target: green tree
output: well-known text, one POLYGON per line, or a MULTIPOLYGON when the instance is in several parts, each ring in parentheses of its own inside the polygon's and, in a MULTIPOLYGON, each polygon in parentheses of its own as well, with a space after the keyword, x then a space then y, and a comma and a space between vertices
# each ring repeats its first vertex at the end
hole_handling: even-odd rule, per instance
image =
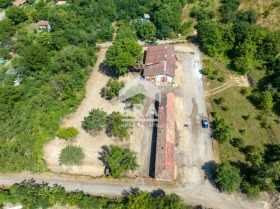
POLYGON ((220 119, 216 118, 214 121, 215 125, 215 136, 217 140, 221 143, 227 142, 230 141, 231 137, 231 134, 232 132, 229 126, 228 125, 227 121, 224 119, 220 119))
POLYGON ((18 24, 27 20, 28 18, 24 10, 19 7, 13 6, 9 7, 6 11, 6 17, 7 17, 13 22, 15 23, 13 24, 18 24))
POLYGON ((1 0, 0 3, 0 8, 4 9, 11 5, 12 5, 13 0, 1 0))
POLYGON ((60 128, 58 131, 57 136, 60 138, 68 140, 70 139, 71 140, 75 138, 76 138, 79 133, 77 129, 74 127, 67 127, 65 128, 60 128))
POLYGON ((145 40, 149 40, 154 37, 155 37, 156 33, 156 28, 154 24, 150 22, 146 22, 148 23, 141 24, 140 29, 139 27, 138 33, 139 37, 145 40))
POLYGON ((76 165, 79 166, 83 164, 85 156, 83 149, 81 147, 70 145, 68 145, 68 146, 61 150, 61 152, 59 155, 59 161, 60 165, 72 166, 76 165))
POLYGON ((231 193, 235 191, 239 187, 242 180, 239 174, 240 173, 239 169, 229 164, 231 163, 228 162, 224 162, 216 167, 215 172, 215 181, 222 191, 227 191, 225 192, 231 193))
POLYGON ((119 95, 119 91, 123 88, 125 84, 121 81, 120 83, 117 79, 110 78, 112 79, 109 79, 107 83, 105 88, 104 89, 104 96, 105 96, 111 99, 111 98, 116 97, 120 96, 119 95))
POLYGON ((133 31, 130 25, 123 25, 118 28, 117 33, 115 39, 116 40, 124 39, 128 39, 137 41, 137 37, 135 31, 133 31))
POLYGON ((259 147, 253 146, 249 146, 247 147, 246 148, 246 157, 247 161, 248 161, 254 166, 259 167, 263 162, 263 150, 259 147))
POLYGON ((105 163, 105 164, 110 170, 110 175, 111 175, 115 178, 121 178, 124 172, 125 172, 129 170, 134 170, 138 168, 139 166, 137 163, 137 158, 136 153, 132 151, 127 148, 122 148, 118 146, 115 145, 111 145, 102 151, 102 159, 105 163))
POLYGON ((127 139, 131 133, 132 129, 132 126, 130 121, 128 120, 132 118, 131 117, 122 115, 120 112, 113 112, 108 116, 107 121, 107 133, 112 136, 118 138, 116 139, 122 140, 127 139))
POLYGON ((115 41, 113 45, 109 47, 109 48, 106 53, 106 55, 105 64, 113 70, 118 76, 127 72, 129 67, 131 67, 135 65, 136 61, 141 59, 141 55, 142 49, 138 44, 136 41, 125 38, 126 39, 122 39, 115 41))
POLYGON ((89 112, 89 116, 85 117, 83 123, 82 121, 82 126, 85 130, 87 132, 91 134, 91 135, 95 135, 99 133, 98 132, 102 131, 106 126, 107 117, 107 113, 101 109, 94 109, 89 112))
POLYGON ((36 70, 42 70, 45 66, 45 65, 48 61, 48 53, 46 49, 40 45, 38 44, 31 44, 30 46, 26 46, 21 54, 22 56, 22 65, 27 68, 35 71, 36 70))
POLYGON ((259 103, 258 105, 260 109, 265 110, 271 110, 273 107, 273 98, 270 92, 269 91, 265 91, 261 93, 259 99, 259 103))

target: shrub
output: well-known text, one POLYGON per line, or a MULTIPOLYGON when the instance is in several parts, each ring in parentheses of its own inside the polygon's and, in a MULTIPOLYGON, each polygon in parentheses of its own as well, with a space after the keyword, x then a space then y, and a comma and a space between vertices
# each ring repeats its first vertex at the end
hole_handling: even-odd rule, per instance
POLYGON ((99 132, 106 127, 107 117, 107 113, 101 109, 94 109, 89 112, 89 116, 84 118, 84 121, 82 122, 82 126, 86 132, 92 134, 90 135, 95 135, 99 132))
POLYGON ((210 112, 211 116, 214 118, 216 118, 218 113, 216 112, 218 111, 214 111, 210 112))
POLYGON ((261 121, 260 124, 262 128, 267 129, 271 129, 271 124, 265 120, 266 121, 261 121))
POLYGON ((71 140, 75 138, 76 138, 79 133, 77 129, 74 127, 68 127, 66 128, 60 128, 58 131, 57 136, 60 138, 68 140, 70 139, 71 140))
POLYGON ((242 184, 242 186, 246 194, 250 197, 255 198, 259 197, 260 192, 260 188, 259 185, 253 185, 246 181, 245 180, 242 184))
POLYGON ((242 135, 243 135, 247 132, 246 131, 245 129, 241 129, 240 131, 239 129, 239 133, 242 135))
POLYGON ((220 70, 217 69, 213 71, 213 75, 218 75, 220 71, 220 70))
POLYGON ((116 79, 111 79, 113 78, 109 79, 107 83, 105 88, 104 89, 104 96, 110 99, 114 97, 118 97, 119 96, 119 92, 124 86, 124 82, 120 82, 116 79))
POLYGON ((77 146, 69 145, 66 148, 62 149, 61 154, 60 152, 59 159, 60 165, 72 166, 77 165, 82 165, 85 157, 85 155, 82 148, 77 146))
POLYGON ((240 91, 241 94, 245 96, 249 95, 250 93, 250 89, 248 88, 242 88, 240 91))
POLYGON ((224 97, 220 97, 218 98, 217 98, 213 100, 215 104, 219 105, 223 103, 225 100, 225 98, 224 97))
POLYGON ((203 69, 202 72, 203 74, 208 76, 212 75, 212 70, 208 67, 207 67, 203 69))
POLYGON ((224 111, 228 111, 229 109, 229 107, 227 106, 223 106, 222 109, 224 111))
POLYGON ((243 115, 242 118, 247 121, 248 120, 251 118, 251 115, 243 115))
POLYGON ((225 78, 223 77, 219 77, 217 80, 220 82, 225 82, 225 78))
POLYGON ((215 132, 214 130, 215 136, 215 138, 221 143, 228 142, 231 138, 231 132, 232 132, 225 119, 220 119, 216 118, 214 121, 215 127, 215 132))
POLYGON ((233 146, 239 148, 243 147, 244 145, 244 139, 240 138, 234 138, 230 140, 230 142, 232 145, 233 146))

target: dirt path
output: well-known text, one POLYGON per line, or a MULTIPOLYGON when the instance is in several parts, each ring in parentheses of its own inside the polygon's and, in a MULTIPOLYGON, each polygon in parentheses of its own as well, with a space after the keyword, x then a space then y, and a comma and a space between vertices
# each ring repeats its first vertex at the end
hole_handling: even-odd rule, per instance
POLYGON ((249 82, 246 76, 239 76, 229 75, 228 77, 228 81, 222 85, 213 89, 209 90, 211 91, 206 91, 205 94, 207 96, 211 96, 219 93, 233 86, 248 87, 250 86, 249 82))
POLYGON ((102 163, 98 158, 101 150, 100 148, 104 145, 109 145, 115 142, 110 138, 103 132, 97 136, 94 137, 85 132, 81 126, 83 120, 93 108, 100 108, 105 110, 109 113, 113 111, 120 111, 122 107, 119 102, 115 100, 111 101, 105 100, 100 96, 100 92, 109 78, 109 77, 101 73, 99 70, 100 65, 103 61, 105 57, 106 49, 101 49, 97 55, 98 59, 95 65, 86 85, 86 96, 82 101, 76 112, 71 114, 63 120, 62 126, 65 127, 73 126, 77 128, 79 132, 79 134, 74 144, 78 145, 84 148, 84 151, 86 155, 84 166, 79 167, 65 168, 59 166, 58 157, 61 149, 62 149, 71 143, 64 140, 55 139, 48 143, 44 148, 45 158, 47 162, 50 169, 55 172, 63 172, 68 171, 71 173, 87 175, 99 176, 104 173, 104 167, 102 163))

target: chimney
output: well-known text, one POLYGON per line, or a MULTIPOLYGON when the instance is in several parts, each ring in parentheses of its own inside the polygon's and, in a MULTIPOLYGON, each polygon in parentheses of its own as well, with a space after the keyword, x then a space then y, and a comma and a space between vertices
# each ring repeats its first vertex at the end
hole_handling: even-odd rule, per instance
POLYGON ((166 61, 162 61, 160 62, 164 64, 164 72, 166 72, 166 61))

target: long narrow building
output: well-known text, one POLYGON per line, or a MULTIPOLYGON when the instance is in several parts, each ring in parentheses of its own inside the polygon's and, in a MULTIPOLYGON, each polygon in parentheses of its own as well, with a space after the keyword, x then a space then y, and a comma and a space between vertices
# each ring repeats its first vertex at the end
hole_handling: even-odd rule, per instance
POLYGON ((171 181, 175 179, 175 160, 174 156, 175 138, 175 98, 174 93, 170 93, 161 95, 161 101, 159 105, 158 112, 158 121, 157 134, 156 149, 155 172, 155 176, 156 180, 160 180, 171 181))

